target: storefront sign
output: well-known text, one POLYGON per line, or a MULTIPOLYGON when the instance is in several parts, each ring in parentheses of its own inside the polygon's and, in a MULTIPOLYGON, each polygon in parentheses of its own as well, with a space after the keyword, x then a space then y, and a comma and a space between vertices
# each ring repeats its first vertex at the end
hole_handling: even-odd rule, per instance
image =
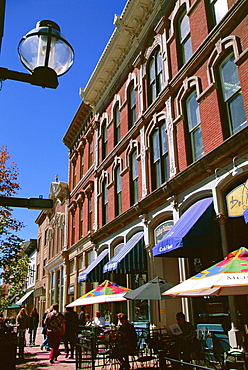
POLYGON ((172 227, 174 224, 175 223, 171 220, 169 220, 162 223, 163 224, 158 225, 154 231, 155 243, 156 244, 161 240, 172 227))
POLYGON ((227 206, 228 214, 229 217, 236 217, 243 216, 244 212, 248 207, 248 180, 244 183, 240 185, 231 191, 226 197, 227 206))

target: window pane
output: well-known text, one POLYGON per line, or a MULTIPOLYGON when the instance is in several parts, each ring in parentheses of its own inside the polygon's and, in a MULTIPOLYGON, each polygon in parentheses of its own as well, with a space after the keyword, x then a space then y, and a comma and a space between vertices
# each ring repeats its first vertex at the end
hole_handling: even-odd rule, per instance
POLYGON ((181 41, 183 41, 189 33, 190 32, 189 19, 187 15, 185 14, 181 21, 180 29, 181 33, 181 41))
POLYGON ((119 167, 116 171, 116 178, 117 182, 116 187, 117 193, 121 192, 122 188, 122 183, 120 173, 120 169, 119 167))
POLYGON ((203 149, 203 145, 202 136, 201 127, 199 126, 193 133, 193 147, 195 160, 199 159, 204 153, 203 149))
POLYGON ((238 70, 234 62, 234 57, 232 57, 225 63, 224 64, 221 69, 222 75, 223 88, 224 98, 226 100, 231 96, 237 91, 240 89, 240 82, 238 72, 238 70))
POLYGON ((159 137, 159 133, 157 129, 153 136, 152 141, 153 139, 153 162, 156 162, 160 157, 160 148, 159 137))
POLYGON ((214 9, 215 15, 216 24, 220 22, 220 21, 228 11, 228 9, 227 0, 217 0, 214 5, 214 9))
POLYGON ((243 100, 242 93, 239 93, 229 104, 232 127, 233 133, 235 133, 247 125, 246 117, 245 112, 243 100))
POLYGON ((137 154, 136 151, 135 151, 132 156, 132 178, 133 180, 137 178, 138 176, 138 162, 136 158, 137 154))
POLYGON ((165 124, 161 126, 161 130, 162 144, 162 154, 166 154, 164 153, 168 152, 168 138, 166 130, 166 126, 165 124))
POLYGON ((150 84, 154 79, 155 81, 155 62, 154 58, 152 58, 149 66, 149 78, 150 84))
POLYGON ((186 105, 187 109, 187 115, 189 131, 190 131, 200 123, 199 106, 196 100, 197 96, 195 92, 187 101, 186 105))
POLYGON ((184 53, 183 58, 184 56, 184 62, 185 62, 191 57, 192 53, 192 46, 191 39, 190 36, 186 42, 185 42, 183 51, 184 53))

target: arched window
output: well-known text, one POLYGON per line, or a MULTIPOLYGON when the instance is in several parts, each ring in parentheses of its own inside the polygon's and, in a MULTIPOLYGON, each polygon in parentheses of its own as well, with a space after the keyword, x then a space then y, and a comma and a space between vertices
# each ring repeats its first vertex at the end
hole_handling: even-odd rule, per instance
POLYGON ((119 105, 116 105, 114 111, 114 145, 116 146, 119 142, 121 137, 120 136, 120 114, 119 105))
POLYGON ((197 100, 197 95, 195 91, 190 94, 186 100, 185 105, 186 121, 186 134, 188 145, 188 164, 201 158, 204 153, 201 125, 200 116, 199 106, 197 100))
POLYGON ((118 166, 115 171, 115 215, 117 216, 121 214, 122 212, 122 179, 120 173, 120 166, 118 166))
POLYGON ((162 88, 162 58, 159 49, 156 49, 152 56, 148 65, 148 101, 150 105, 154 100, 155 100, 162 88))
POLYGON ((108 136, 107 123, 105 119, 102 125, 102 160, 104 160, 108 154, 108 136))
POLYGON ((178 26, 178 31, 179 35, 178 40, 178 58, 179 68, 181 68, 187 61, 191 56, 192 54, 192 47, 190 29, 189 16, 185 13, 185 11, 179 19, 178 26))
POLYGON ((90 168, 92 166, 93 162, 93 138, 91 137, 89 137, 88 142, 88 168, 90 168))
POLYGON ((108 193, 107 182, 106 177, 105 179, 102 183, 102 224, 105 225, 108 221, 108 193))
POLYGON ((154 129, 151 139, 151 144, 152 152, 151 150, 152 168, 152 188, 153 190, 159 187, 163 183, 168 180, 169 176, 169 169, 168 146, 168 140, 165 121, 162 121, 162 123, 154 129))
POLYGON ((129 87, 128 96, 128 125, 129 129, 133 126, 136 120, 136 92, 134 88, 134 84, 133 82, 130 88, 129 87))
POLYGON ((209 28, 211 29, 216 25, 218 24, 228 11, 228 5, 227 0, 206 0, 207 6, 208 16, 209 24, 209 28))
POLYGON ((240 130, 247 125, 247 121, 245 111, 243 98, 238 71, 238 69, 234 61, 234 56, 230 55, 220 66, 219 71, 219 76, 221 87, 219 90, 220 94, 221 106, 221 116, 223 120, 223 125, 226 138, 234 134, 240 130), (225 124, 227 121, 228 125, 225 124))
POLYGON ((136 150, 131 154, 130 169, 130 200, 131 206, 139 201, 139 197, 138 178, 138 167, 137 154, 137 150, 136 150))

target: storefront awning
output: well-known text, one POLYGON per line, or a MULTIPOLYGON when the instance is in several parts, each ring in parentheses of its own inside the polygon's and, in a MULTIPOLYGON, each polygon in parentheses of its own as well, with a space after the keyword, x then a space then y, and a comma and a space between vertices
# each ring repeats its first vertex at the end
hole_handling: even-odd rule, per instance
POLYGON ((153 249, 153 256, 176 257, 199 257, 203 251, 203 248, 211 248, 220 246, 220 236, 218 223, 215 217, 212 198, 206 198, 196 202, 185 212, 170 230, 153 249))
POLYGON ((145 232, 139 232, 132 237, 122 248, 103 268, 103 272, 106 273, 112 271, 114 271, 122 273, 126 271, 135 270, 146 270, 147 266, 147 262, 146 253, 144 250, 144 241, 143 237, 145 232))
POLYGON ((106 249, 101 252, 93 262, 81 273, 78 278, 78 282, 83 282, 87 280, 87 281, 92 282, 98 282, 102 280, 103 279, 103 275, 102 270, 104 265, 107 263, 108 259, 108 249, 106 249))
POLYGON ((26 292, 23 297, 21 297, 18 301, 14 302, 18 305, 22 305, 27 299, 34 291, 35 290, 31 290, 27 292, 26 292))

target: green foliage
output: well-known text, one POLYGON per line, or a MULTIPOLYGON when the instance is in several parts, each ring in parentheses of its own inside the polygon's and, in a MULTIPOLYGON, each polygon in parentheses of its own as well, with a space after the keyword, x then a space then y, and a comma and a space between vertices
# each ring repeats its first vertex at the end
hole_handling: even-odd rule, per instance
MULTIPOLYGON (((0 276, 7 285, 8 283, 8 289, 0 289, 0 311, 8 306, 12 297, 15 295, 20 294, 26 282, 28 267, 28 257, 20 255, 22 239, 17 236, 16 234, 24 225, 12 216, 12 209, 9 207, 4 207, 0 206, 0 267, 2 272, 0 276)), ((13 162, 9 163, 10 157, 6 148, 2 147, 0 150, 0 196, 13 196, 21 188, 17 180, 18 174, 18 170, 16 166, 13 162)))

